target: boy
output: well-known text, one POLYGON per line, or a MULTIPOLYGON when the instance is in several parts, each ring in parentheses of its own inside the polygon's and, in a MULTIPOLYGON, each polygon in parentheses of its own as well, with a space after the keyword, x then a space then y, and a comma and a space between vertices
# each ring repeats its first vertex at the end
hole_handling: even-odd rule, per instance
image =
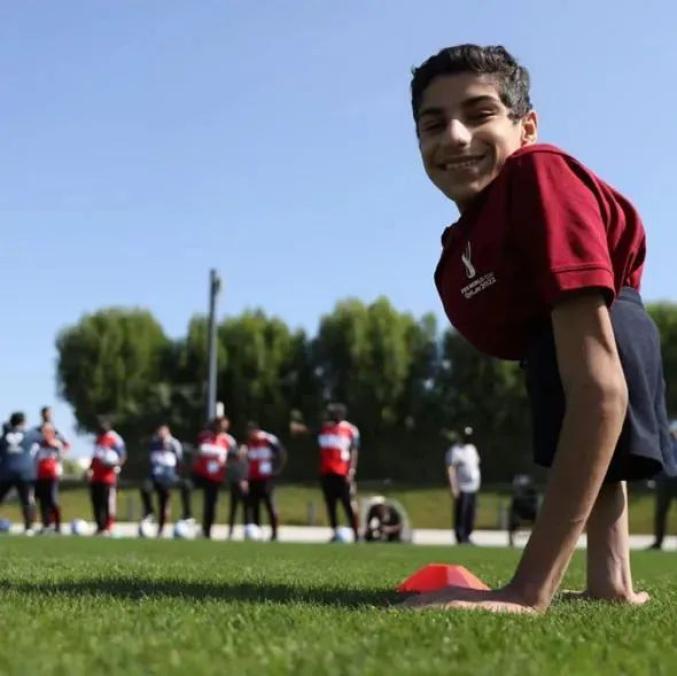
POLYGON ((247 489, 247 523, 253 523, 260 526, 260 504, 262 500, 267 510, 272 533, 270 541, 276 541, 278 532, 278 514, 275 506, 273 494, 274 489, 273 478, 281 473, 286 459, 286 451, 277 437, 260 429, 258 423, 250 421, 247 427, 247 454, 248 466, 247 489))
POLYGON ((55 533, 61 533, 61 513, 59 501, 59 482, 63 471, 61 461, 64 452, 68 449, 68 445, 45 415, 43 410, 43 424, 36 430, 39 445, 36 455, 37 480, 35 486, 35 494, 40 506, 43 533, 49 532, 52 525, 55 533))
POLYGON ((477 492, 479 491, 481 479, 479 455, 476 446, 472 443, 473 431, 471 427, 465 427, 461 438, 451 445, 445 456, 448 483, 453 500, 453 511, 454 531, 457 544, 471 544, 470 536, 474 528, 477 492))
POLYGON ((154 520, 153 497, 153 491, 157 494, 159 511, 157 536, 161 537, 170 513, 170 493, 172 488, 178 488, 181 493, 183 520, 190 520, 190 486, 188 481, 179 476, 178 471, 183 458, 183 447, 179 440, 172 436, 171 431, 168 425, 162 424, 157 429, 150 443, 149 453, 150 469, 150 477, 142 484, 141 495, 144 511, 143 523, 150 523, 154 520))
POLYGON ((332 403, 327 406, 326 419, 318 437, 318 443, 320 450, 320 481, 330 523, 333 532, 332 541, 338 541, 337 503, 341 502, 353 532, 355 542, 359 542, 359 535, 357 509, 354 503, 355 482, 360 438, 358 428, 346 420, 347 412, 346 406, 340 403, 332 403))
POLYGON ((463 45, 442 50, 413 72, 412 105, 423 165, 431 181, 460 208, 460 220, 443 234, 443 252, 434 277, 447 315, 457 330, 486 355, 523 361, 533 416, 536 462, 552 467, 541 510, 514 577, 503 589, 484 591, 450 588, 413 599, 410 605, 482 608, 496 612, 537 612, 547 610, 565 572, 579 537, 587 524, 587 597, 640 604, 649 597, 633 590, 630 568, 625 480, 651 476, 663 467, 672 474, 677 468, 669 445, 658 334, 643 307, 638 293, 645 253, 645 238, 641 220, 630 203, 573 158, 554 147, 537 144, 537 118, 529 99, 529 75, 504 48, 463 45))
POLYGON ((33 432, 26 432, 26 416, 21 412, 15 412, 11 416, 0 440, 0 504, 4 500, 11 488, 15 488, 21 505, 24 522, 24 531, 26 535, 33 535, 32 527, 35 513, 34 485, 36 476, 35 456, 39 447, 39 437, 33 432))
POLYGON ((237 452, 237 444, 235 440, 228 432, 230 424, 229 420, 226 416, 213 419, 210 423, 208 429, 199 435, 197 456, 194 462, 192 470, 193 475, 192 480, 194 486, 203 489, 204 493, 202 531, 205 538, 211 538, 211 532, 216 516, 216 509, 219 490, 224 480, 228 456, 237 452))
POLYGON ((92 504, 94 520, 96 524, 96 534, 107 536, 111 535, 116 516, 116 488, 120 471, 126 459, 126 449, 124 441, 119 434, 112 429, 111 422, 106 419, 100 419, 90 467, 87 474, 90 484, 90 495, 92 504))

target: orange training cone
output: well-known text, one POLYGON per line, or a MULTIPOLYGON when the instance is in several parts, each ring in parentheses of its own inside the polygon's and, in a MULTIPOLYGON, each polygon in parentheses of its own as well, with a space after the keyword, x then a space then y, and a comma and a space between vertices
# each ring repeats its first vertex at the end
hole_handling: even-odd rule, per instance
POLYGON ((455 586, 485 590, 490 588, 472 573, 464 567, 459 565, 439 564, 428 564, 418 570, 401 583, 397 588, 397 592, 424 592, 433 591, 450 586, 455 586))

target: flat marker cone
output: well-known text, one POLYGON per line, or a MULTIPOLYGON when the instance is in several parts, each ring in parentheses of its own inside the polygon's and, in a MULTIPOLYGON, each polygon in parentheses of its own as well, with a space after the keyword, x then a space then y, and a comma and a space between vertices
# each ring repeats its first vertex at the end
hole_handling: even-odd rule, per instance
POLYGON ((490 589, 485 583, 464 567, 459 565, 441 564, 434 563, 422 567, 402 582, 396 589, 399 593, 412 592, 425 592, 438 590, 449 586, 453 586, 484 590, 490 589))

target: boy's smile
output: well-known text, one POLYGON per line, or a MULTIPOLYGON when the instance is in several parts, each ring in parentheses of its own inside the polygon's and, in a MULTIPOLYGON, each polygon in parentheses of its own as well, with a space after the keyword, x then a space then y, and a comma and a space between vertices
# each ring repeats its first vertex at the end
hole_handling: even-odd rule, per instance
POLYGON ((419 111, 417 129, 420 150, 426 172, 434 184, 462 210, 497 176, 507 157, 524 145, 535 142, 537 127, 536 113, 530 112, 523 119, 512 120, 509 109, 501 101, 495 79, 487 75, 462 73, 436 77, 425 90, 419 111))

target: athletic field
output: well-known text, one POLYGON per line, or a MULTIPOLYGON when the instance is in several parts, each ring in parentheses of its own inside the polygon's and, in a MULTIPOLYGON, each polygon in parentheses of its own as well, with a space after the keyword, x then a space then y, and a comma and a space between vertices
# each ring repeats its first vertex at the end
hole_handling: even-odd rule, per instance
MULTIPOLYGON (((677 674, 677 617, 676 554, 640 551, 632 556, 638 587, 648 590, 655 599, 643 608, 616 607, 605 604, 559 601, 546 617, 491 616, 480 612, 417 612, 398 610, 394 585, 425 562, 463 563, 490 584, 504 581, 513 569, 518 552, 503 549, 420 547, 393 545, 307 545, 214 542, 3 537, 0 542, 2 549, 0 633, 0 673, 7 674, 298 674, 549 674, 677 674)), ((578 553, 566 581, 569 588, 582 585, 582 555, 578 553)))

